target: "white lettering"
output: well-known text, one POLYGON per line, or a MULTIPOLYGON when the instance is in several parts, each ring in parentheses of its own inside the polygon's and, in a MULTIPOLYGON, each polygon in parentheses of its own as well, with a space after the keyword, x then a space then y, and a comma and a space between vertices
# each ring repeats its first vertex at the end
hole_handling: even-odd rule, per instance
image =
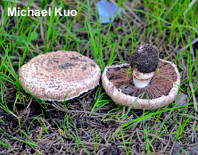
POLYGON ((17 12, 18 12, 18 16, 20 16, 20 12, 19 8, 20 10, 19 6, 17 12))
MULTIPOLYGON (((15 8, 17 7, 10 8, 12 7, 8 7, 8 16, 51 16, 51 11, 52 13, 51 7, 48 8, 48 10, 37 10, 31 9, 28 7, 27 9, 23 10, 20 9, 20 7, 15 8)), ((62 7, 58 8, 55 8, 54 10, 55 16, 75 16, 79 13, 75 10, 62 10, 62 7)))
POLYGON ((69 11, 65 10, 64 11, 64 16, 69 16, 69 11))
POLYGON ((21 10, 21 16, 26 16, 26 10, 21 10), (22 13, 25 12, 24 14, 22 13))
POLYGON ((49 9, 49 16, 51 16, 51 6, 49 9))
POLYGON ((28 6, 28 16, 34 16, 34 10, 30 10, 28 6))
POLYGON ((42 10, 41 12, 42 16, 47 16, 47 11, 46 10, 42 10))
POLYGON ((71 10, 71 14, 72 16, 76 16, 77 15, 77 11, 75 10, 71 10))
POLYGON ((61 17, 62 16, 61 12, 60 12, 62 8, 63 7, 59 8, 58 11, 56 7, 55 10, 55 15, 56 17, 58 13, 61 17))
POLYGON ((10 7, 8 7, 8 16, 16 16, 16 7, 13 7, 13 8, 12 12, 10 7))
POLYGON ((35 10, 35 16, 40 16, 40 10, 35 10))

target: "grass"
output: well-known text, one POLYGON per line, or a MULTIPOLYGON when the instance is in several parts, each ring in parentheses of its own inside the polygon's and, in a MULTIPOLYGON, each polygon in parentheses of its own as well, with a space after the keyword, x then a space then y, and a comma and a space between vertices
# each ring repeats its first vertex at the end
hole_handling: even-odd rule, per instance
MULTIPOLYGON (((95 145, 101 143, 107 146, 111 143, 115 143, 121 147, 126 154, 131 154, 134 143, 138 143, 144 147, 141 153, 145 153, 152 154, 157 148, 157 143, 167 141, 166 135, 170 135, 171 146, 177 142, 188 144, 195 142, 189 136, 188 130, 189 126, 193 124, 191 134, 197 134, 197 106, 192 105, 198 98, 198 76, 197 72, 198 62, 198 50, 191 46, 184 51, 178 52, 181 49, 192 42, 196 38, 198 23, 197 4, 193 5, 184 17, 185 10, 189 7, 190 0, 179 1, 169 0, 168 2, 155 0, 151 1, 143 0, 143 3, 135 1, 132 7, 127 5, 127 0, 122 0, 117 2, 118 6, 125 8, 123 14, 108 24, 100 24, 95 7, 95 0, 90 8, 90 1, 54 1, 48 2, 47 0, 40 2, 29 1, 26 5, 16 1, 14 5, 22 5, 25 10, 28 6, 47 9, 47 5, 53 7, 64 7, 66 3, 69 8, 73 8, 77 9, 78 13, 74 18, 57 16, 55 19, 53 10, 51 17, 8 17, 7 12, 7 7, 13 4, 12 2, 1 1, 2 10, 0 12, 5 14, 0 21, 0 85, 1 91, 0 110, 4 113, 0 118, 0 133, 5 136, 0 139, 0 147, 9 149, 14 146, 6 140, 10 138, 14 141, 26 144, 32 148, 38 154, 42 153, 42 149, 31 134, 34 127, 38 127, 38 139, 41 140, 51 133, 48 129, 51 126, 59 132, 59 137, 63 143, 67 143, 67 154, 69 151, 69 141, 74 142, 76 151, 83 151, 87 154, 97 154, 100 146, 95 145), (97 63, 103 72, 105 66, 124 62, 127 58, 141 42, 148 42, 157 45, 160 50, 160 57, 164 58, 175 63, 180 71, 182 78, 179 92, 187 93, 188 97, 185 105, 175 108, 174 103, 160 109, 146 111, 134 110, 130 108, 125 109, 121 106, 114 106, 110 109, 106 110, 106 106, 113 105, 113 102, 104 91, 101 85, 96 89, 87 118, 94 119, 100 112, 106 115, 100 118, 101 123, 109 123, 113 122, 120 124, 109 133, 106 141, 102 142, 100 133, 104 129, 90 128, 91 144, 89 145, 79 136, 82 131, 76 126, 79 126, 70 113, 62 114, 61 121, 57 121, 57 119, 52 112, 53 123, 48 124, 44 114, 48 109, 49 104, 35 98, 24 91, 21 86, 18 77, 18 71, 20 67, 34 57, 41 53, 45 53, 58 50, 72 50, 87 55, 97 63), (26 118, 29 105, 32 101, 36 103, 40 104, 44 111, 33 115, 33 117, 26 118), (6 130, 5 124, 7 115, 17 122, 15 130, 19 130, 18 134, 6 130), (29 123, 26 129, 22 124, 29 118, 29 123), (129 12, 132 11, 142 20, 141 22, 129 12), (19 109, 26 109, 24 115, 19 109), (119 139, 119 143, 115 142, 119 139), (93 148, 89 147, 93 144, 93 148)), ((68 102, 64 102, 62 107, 69 111, 67 106, 68 102)), ((170 146, 167 146, 170 152, 170 146)))

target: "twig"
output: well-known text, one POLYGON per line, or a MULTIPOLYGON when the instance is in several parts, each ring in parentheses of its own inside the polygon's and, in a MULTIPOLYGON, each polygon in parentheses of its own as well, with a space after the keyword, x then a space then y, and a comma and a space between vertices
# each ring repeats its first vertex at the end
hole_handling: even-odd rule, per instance
MULTIPOLYGON (((135 11, 132 11, 127 5, 126 8, 137 20, 139 22, 138 24, 139 26, 139 23, 142 24, 143 24, 143 23, 139 17, 133 12, 135 11)), ((123 12, 127 14, 125 11, 123 12)))
POLYGON ((177 46, 173 51, 173 52, 166 57, 165 56, 165 60, 166 60, 172 56, 174 54, 175 54, 179 46, 177 46))
POLYGON ((139 136, 139 133, 137 129, 136 131, 137 137, 141 144, 143 143, 139 136))
MULTIPOLYGON (((30 1, 17 1, 11 0, 8 2, 15 2, 16 5, 20 5, 27 6, 29 2, 30 1)), ((41 8, 37 6, 37 4, 33 2, 29 5, 31 6, 38 10, 42 9, 41 8)))
POLYGON ((196 138, 196 132, 193 130, 196 128, 197 120, 195 119, 192 127, 192 131, 190 136, 189 136, 191 140, 192 143, 194 143, 196 138))
POLYGON ((2 26, 4 19, 4 11, 2 6, 0 6, 1 14, 0 26, 1 24, 2 26))
POLYGON ((81 103, 84 101, 85 103, 84 99, 85 101, 85 97, 82 102, 79 98, 78 100, 79 102, 82 106, 84 111, 85 111, 85 115, 87 116, 86 110, 87 111, 84 105, 84 103, 81 103))
POLYGON ((44 44, 45 40, 45 36, 43 26, 42 20, 39 21, 41 21, 40 26, 41 38, 44 44))
POLYGON ((195 68, 197 74, 197 67, 195 57, 193 48, 191 48, 191 51, 193 60, 193 64, 195 68))
MULTIPOLYGON (((91 112, 90 111, 86 111, 76 110, 68 110, 65 108, 63 108, 59 106, 57 104, 56 105, 54 101, 52 105, 55 109, 62 111, 62 112, 71 113, 81 113, 90 114, 91 112)), ((93 113, 91 114, 96 116, 94 117, 99 116, 97 117, 102 117, 110 115, 113 115, 117 113, 111 113, 107 114, 101 113, 92 112, 93 113)), ((90 116, 86 116, 90 118, 92 117, 90 116)), ((51 110, 47 110, 45 111, 49 111, 51 110)))
POLYGON ((82 141, 83 144, 85 145, 94 147, 94 145, 98 146, 107 147, 111 145, 109 144, 103 144, 99 143, 91 142, 82 141))
POLYGON ((101 148, 97 153, 96 155, 100 155, 103 154, 103 150, 107 149, 105 148, 101 148))
POLYGON ((175 142, 174 142, 169 153, 171 155, 172 155, 173 150, 175 145, 175 142))
POLYGON ((197 106, 197 101, 195 95, 195 93, 193 94, 194 90, 193 85, 190 81, 190 85, 191 91, 193 95, 193 101, 194 106, 196 113, 198 111, 197 106))
POLYGON ((153 146, 149 140, 148 138, 148 142, 152 149, 155 154, 156 152, 153 146))
POLYGON ((197 0, 193 0, 189 5, 189 7, 185 10, 184 15, 184 19, 186 15, 186 14, 190 9, 192 6, 196 1, 197 0))
POLYGON ((165 140, 156 135, 152 134, 148 134, 149 136, 154 137, 159 140, 164 144, 166 145, 167 143, 164 141, 165 140))
MULTIPOLYGON (((187 45, 183 48, 180 50, 178 51, 181 52, 188 48, 190 45, 189 44, 187 45)), ((191 42, 191 46, 197 42, 198 42, 198 38, 197 38, 191 42)))
MULTIPOLYGON (((197 107, 197 103, 198 104, 196 99, 195 94, 193 94, 194 90, 192 82, 190 80, 190 85, 191 91, 193 95, 193 101, 194 106, 196 113, 198 111, 197 107)), ((191 42, 191 45, 198 41, 198 38, 196 39, 195 40, 191 42)), ((184 66, 185 71, 187 71, 187 69, 185 65, 184 66)), ((186 47, 190 45, 188 45, 185 47, 183 48, 188 48, 186 47)), ((180 49, 180 51, 181 51, 181 50, 180 49)))
MULTIPOLYGON (((140 19, 134 12, 133 10, 132 12, 132 8, 131 10, 127 5, 126 8, 137 20, 139 22, 142 24, 143 24, 143 23, 140 19)), ((114 0, 110 0, 110 2, 117 6, 117 4, 114 0)), ((124 14, 128 14, 123 10, 122 10, 124 14)))
POLYGON ((125 120, 123 116, 121 120, 115 120, 116 123, 122 123, 120 124, 124 123, 128 122, 128 121, 133 119, 133 115, 132 115, 126 119, 125 120))
POLYGON ((171 139, 170 137, 166 145, 163 149, 163 150, 165 153, 170 143, 170 139, 171 139))

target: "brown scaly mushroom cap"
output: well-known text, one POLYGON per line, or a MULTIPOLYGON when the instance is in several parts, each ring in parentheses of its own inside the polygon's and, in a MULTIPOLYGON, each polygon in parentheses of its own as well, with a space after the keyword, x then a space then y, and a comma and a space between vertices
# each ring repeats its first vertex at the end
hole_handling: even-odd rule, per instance
POLYGON ((132 54, 129 60, 130 64, 115 65, 111 66, 107 66, 104 71, 102 77, 102 83, 105 90, 115 103, 120 105, 129 107, 133 104, 132 109, 148 109, 146 110, 155 109, 165 106, 173 102, 177 94, 178 90, 178 86, 180 83, 180 75, 175 65, 171 62, 164 60, 158 58, 158 49, 154 46, 153 46, 147 44, 142 46, 136 51, 132 54), (129 74, 130 71, 133 74, 129 74), (140 60, 140 62, 137 61, 140 60), (156 62, 153 61, 156 60, 156 62), (144 69, 147 68, 147 70, 144 69))
POLYGON ((19 79, 21 84, 24 89, 31 92, 35 97, 50 101, 60 101, 72 99, 91 89, 92 89, 98 85, 101 73, 101 71, 97 64, 92 60, 87 57, 80 54, 76 52, 70 51, 71 52, 63 51, 59 51, 55 52, 51 52, 46 54, 42 54, 37 56, 21 67, 19 71, 19 79))

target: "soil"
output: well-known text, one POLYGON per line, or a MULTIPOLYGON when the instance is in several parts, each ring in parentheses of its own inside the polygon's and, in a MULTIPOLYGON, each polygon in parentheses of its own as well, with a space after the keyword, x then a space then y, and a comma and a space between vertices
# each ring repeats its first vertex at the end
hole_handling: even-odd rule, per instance
POLYGON ((127 73, 130 71, 131 72, 131 66, 119 68, 112 69, 114 68, 108 70, 107 72, 107 76, 111 83, 112 82, 116 87, 116 88, 121 90, 124 94, 134 96, 136 97, 143 93, 145 93, 139 98, 146 99, 148 98, 146 93, 143 92, 147 92, 150 100, 151 99, 152 99, 160 97, 163 95, 168 95, 168 94, 173 86, 173 82, 175 82, 177 78, 177 76, 174 69, 171 64, 165 62, 159 61, 158 67, 159 71, 159 73, 155 72, 155 73, 149 85, 150 86, 148 86, 144 88, 137 88, 132 82, 132 75, 130 74, 129 73, 127 77, 127 73))
POLYGON ((137 69, 139 71, 145 73, 149 73, 155 71, 158 65, 159 57, 158 49, 154 46, 147 44, 140 46, 140 48, 131 54, 130 57, 129 64, 133 67, 137 69))
MULTIPOLYGON (((28 94, 22 89, 11 83, 2 79, 4 88, 0 94, 1 101, 0 102, 0 154, 12 155, 31 154, 63 154, 82 155, 86 154, 109 155, 124 155, 128 149, 130 154, 186 154, 197 154, 198 137, 197 126, 197 118, 191 99, 186 107, 180 107, 173 109, 174 104, 170 104, 163 112, 157 113, 158 109, 149 113, 149 118, 142 120, 140 117, 144 116, 147 112, 140 110, 135 110, 131 109, 125 118, 122 118, 123 110, 121 106, 117 107, 104 92, 103 88, 99 87, 84 94, 77 98, 70 100, 65 103, 42 101, 39 103, 37 99, 28 94), (99 93, 103 94, 101 102, 106 102, 100 107, 100 99, 97 108, 90 114, 95 105, 97 96, 99 93), (122 134, 115 134, 126 122, 127 126, 122 130, 122 134), (5 107, 9 109, 11 113, 4 111, 5 107), (150 152, 146 149, 149 145, 150 152)), ((152 23, 147 20, 148 16, 140 12, 133 11, 133 9, 148 12, 148 7, 141 1, 135 1, 127 0, 124 3, 130 8, 125 10, 124 16, 117 17, 110 25, 105 28, 101 25, 101 36, 107 37, 106 41, 101 40, 101 44, 104 45, 105 53, 104 65, 108 63, 111 56, 112 50, 107 48, 112 44, 111 40, 118 44, 115 48, 115 62, 123 62, 128 60, 129 55, 135 47, 132 44, 134 37, 131 33, 131 28, 133 28, 135 33, 135 37, 145 43, 156 45, 160 51, 159 57, 171 60, 176 58, 178 50, 183 48, 184 43, 189 43, 188 37, 194 35, 193 32, 183 29, 182 38, 178 39, 179 34, 176 32, 172 36, 172 30, 168 27, 163 29, 163 33, 159 35, 157 26, 147 36, 147 28, 158 24, 157 20, 152 18, 152 23), (115 35, 107 35, 110 31, 115 35), (172 42, 168 39, 171 35, 172 42), (138 17, 137 19, 134 14, 138 17)), ((88 17, 87 10, 82 7, 78 20, 73 20, 74 17, 68 17, 69 23, 73 23, 71 29, 72 35, 68 36, 68 32, 65 28, 68 24, 65 18, 59 18, 60 22, 64 27, 58 24, 53 26, 53 32, 60 33, 54 43, 50 38, 49 44, 50 50, 56 51, 64 48, 66 40, 65 36, 69 37, 69 46, 68 50, 78 51, 92 59, 94 59, 90 42, 90 33, 80 29, 86 27, 87 17, 88 17), (78 43, 75 38, 77 38, 81 41, 78 43)), ((2 32, 10 32, 8 36, 4 37, 8 40, 0 48, 2 52, 6 50, 2 47, 7 47, 7 43, 11 40, 12 44, 8 47, 12 49, 13 57, 10 57, 10 61, 15 64, 13 69, 18 73, 18 65, 23 56, 24 50, 18 42, 18 38, 11 37, 20 33, 14 29, 25 20, 18 21, 15 17, 9 17, 9 19, 2 28, 2 32)), ((42 35, 47 36, 48 23, 44 20, 37 30, 38 38, 31 41, 27 54, 24 64, 26 63, 36 55, 45 50, 46 45, 45 38, 42 39, 42 35)), ((182 92, 188 95, 191 95, 188 84, 186 83, 187 75, 187 71, 183 68, 188 66, 187 61, 187 57, 183 56, 175 61, 182 76, 181 83, 182 92)), ((99 27, 95 24, 96 18, 92 12, 96 12, 94 1, 90 0, 90 15, 91 27, 94 29, 99 27)), ((66 1, 66 5, 71 10, 80 5, 73 1, 66 1)), ((47 1, 43 1, 42 8, 53 6, 47 1)), ((16 1, 14 5, 23 7, 27 3, 16 1)), ((41 7, 40 1, 34 1, 30 7, 36 6, 41 7)), ((94 33, 94 38, 96 42, 100 42, 100 36, 94 33)), ((129 86, 125 93, 133 94, 133 89, 129 86)), ((0 8, 0 14, 6 14, 7 7, 3 5, 5 12, 0 8)), ((12 76, 5 72, 6 76, 9 76, 11 81, 16 81, 12 76)), ((0 63, 5 57, 0 53, 0 63)), ((192 46, 195 52, 198 44, 192 46)), ((38 18, 29 18, 36 22, 38 18)), ((196 91, 195 95, 198 100, 198 91, 196 91)), ((190 48, 185 51, 191 53, 190 48)), ((58 7, 60 2, 56 1, 58 7)), ((91 67, 96 67, 92 63, 91 67)), ((74 60, 79 58, 72 57, 74 60)), ((167 15, 167 21, 169 20, 167 15)))

